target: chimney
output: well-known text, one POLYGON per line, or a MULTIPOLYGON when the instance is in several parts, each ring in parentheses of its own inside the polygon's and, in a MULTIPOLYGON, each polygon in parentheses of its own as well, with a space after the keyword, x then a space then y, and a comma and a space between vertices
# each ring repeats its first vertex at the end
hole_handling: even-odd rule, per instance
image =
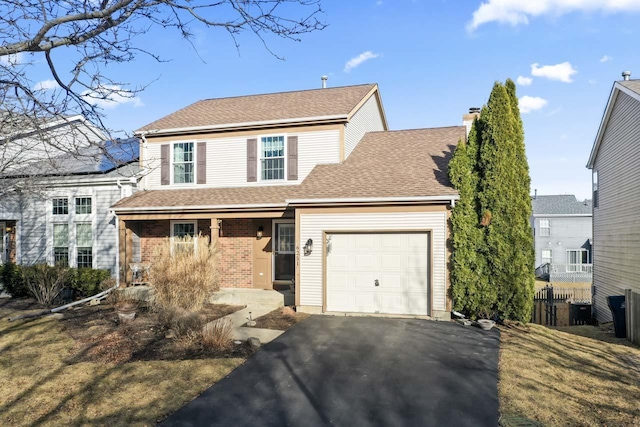
POLYGON ((480 116, 480 108, 476 107, 472 107, 470 108, 469 109, 469 113, 463 115, 463 124, 466 128, 466 131, 467 137, 469 133, 474 120, 480 116))
POLYGON ((324 75, 322 77, 321 75, 322 84, 322 88, 326 88, 327 86, 327 84, 328 76, 324 75))
POLYGON ((623 80, 626 81, 630 80, 631 72, 629 71, 623 71, 622 74, 623 80))

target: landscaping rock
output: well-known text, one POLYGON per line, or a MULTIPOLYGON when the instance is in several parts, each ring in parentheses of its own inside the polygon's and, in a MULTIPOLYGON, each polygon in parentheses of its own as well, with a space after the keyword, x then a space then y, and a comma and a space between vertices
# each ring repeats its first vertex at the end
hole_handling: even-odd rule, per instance
POLYGON ((168 339, 172 339, 176 337, 176 334, 174 330, 170 329, 165 333, 165 338, 168 339))
POLYGON ((249 321, 245 324, 249 327, 252 327, 256 325, 256 322, 252 320, 249 321))
POLYGON ((254 337, 250 337, 247 339, 247 343, 251 349, 255 350, 259 348, 261 344, 260 340, 258 338, 254 337))
POLYGON ((101 303, 99 299, 93 299, 89 301, 88 305, 91 306, 95 306, 100 304, 101 303))

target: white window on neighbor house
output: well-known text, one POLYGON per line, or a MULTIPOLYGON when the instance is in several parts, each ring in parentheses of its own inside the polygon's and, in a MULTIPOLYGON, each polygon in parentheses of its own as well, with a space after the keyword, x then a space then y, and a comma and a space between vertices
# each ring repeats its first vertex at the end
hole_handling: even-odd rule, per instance
POLYGON ((285 140, 284 136, 270 136, 261 138, 260 156, 261 174, 261 180, 283 180, 285 177, 285 140))
POLYGON ((75 197, 75 214, 79 215, 92 214, 92 197, 75 197))
POLYGON ((53 224, 53 260, 55 265, 68 266, 69 264, 69 228, 68 224, 53 224))
POLYGON ((589 251, 585 249, 576 249, 574 250, 567 250, 566 255, 567 271, 577 272, 585 270, 583 265, 588 264, 589 251))
POLYGON ((92 225, 89 223, 80 223, 76 225, 76 268, 93 268, 93 251, 92 253, 93 240, 92 225))
POLYGON ((68 206, 68 198, 54 198, 52 201, 52 205, 53 215, 66 215, 69 213, 68 206))
POLYGON ((173 143, 173 182, 178 184, 193 183, 195 182, 195 162, 194 143, 192 142, 173 143))
POLYGON ((541 255, 542 261, 543 264, 547 263, 551 264, 553 260, 553 254, 552 249, 542 249, 541 255))
POLYGON ((540 236, 543 237, 550 236, 550 221, 547 219, 540 219, 539 222, 540 232, 540 236))
POLYGON ((184 251, 194 251, 196 232, 196 222, 194 221, 185 222, 173 221, 171 224, 171 236, 173 253, 184 251))

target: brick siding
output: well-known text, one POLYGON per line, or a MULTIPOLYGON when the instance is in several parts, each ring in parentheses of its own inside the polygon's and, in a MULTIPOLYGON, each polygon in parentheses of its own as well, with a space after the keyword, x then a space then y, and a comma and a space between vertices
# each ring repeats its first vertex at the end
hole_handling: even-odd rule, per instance
MULTIPOLYGON (((218 246, 220 253, 220 267, 221 287, 252 288, 253 276, 252 264, 253 258, 253 242, 255 235, 251 219, 223 219, 218 246)), ((163 242, 165 238, 170 237, 170 220, 158 220, 156 221, 144 221, 141 232, 140 241, 141 257, 142 263, 152 263, 155 248, 163 242)), ((202 235, 211 236, 210 220, 198 220, 197 229, 202 235)))

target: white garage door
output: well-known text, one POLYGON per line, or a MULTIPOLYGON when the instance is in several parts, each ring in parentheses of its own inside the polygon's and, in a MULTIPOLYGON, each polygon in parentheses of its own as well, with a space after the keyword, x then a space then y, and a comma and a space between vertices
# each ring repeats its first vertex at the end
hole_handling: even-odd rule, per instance
POLYGON ((429 305, 428 282, 429 250, 429 233, 401 233, 339 234, 328 234, 327 245, 327 311, 423 315, 428 315, 429 305))

